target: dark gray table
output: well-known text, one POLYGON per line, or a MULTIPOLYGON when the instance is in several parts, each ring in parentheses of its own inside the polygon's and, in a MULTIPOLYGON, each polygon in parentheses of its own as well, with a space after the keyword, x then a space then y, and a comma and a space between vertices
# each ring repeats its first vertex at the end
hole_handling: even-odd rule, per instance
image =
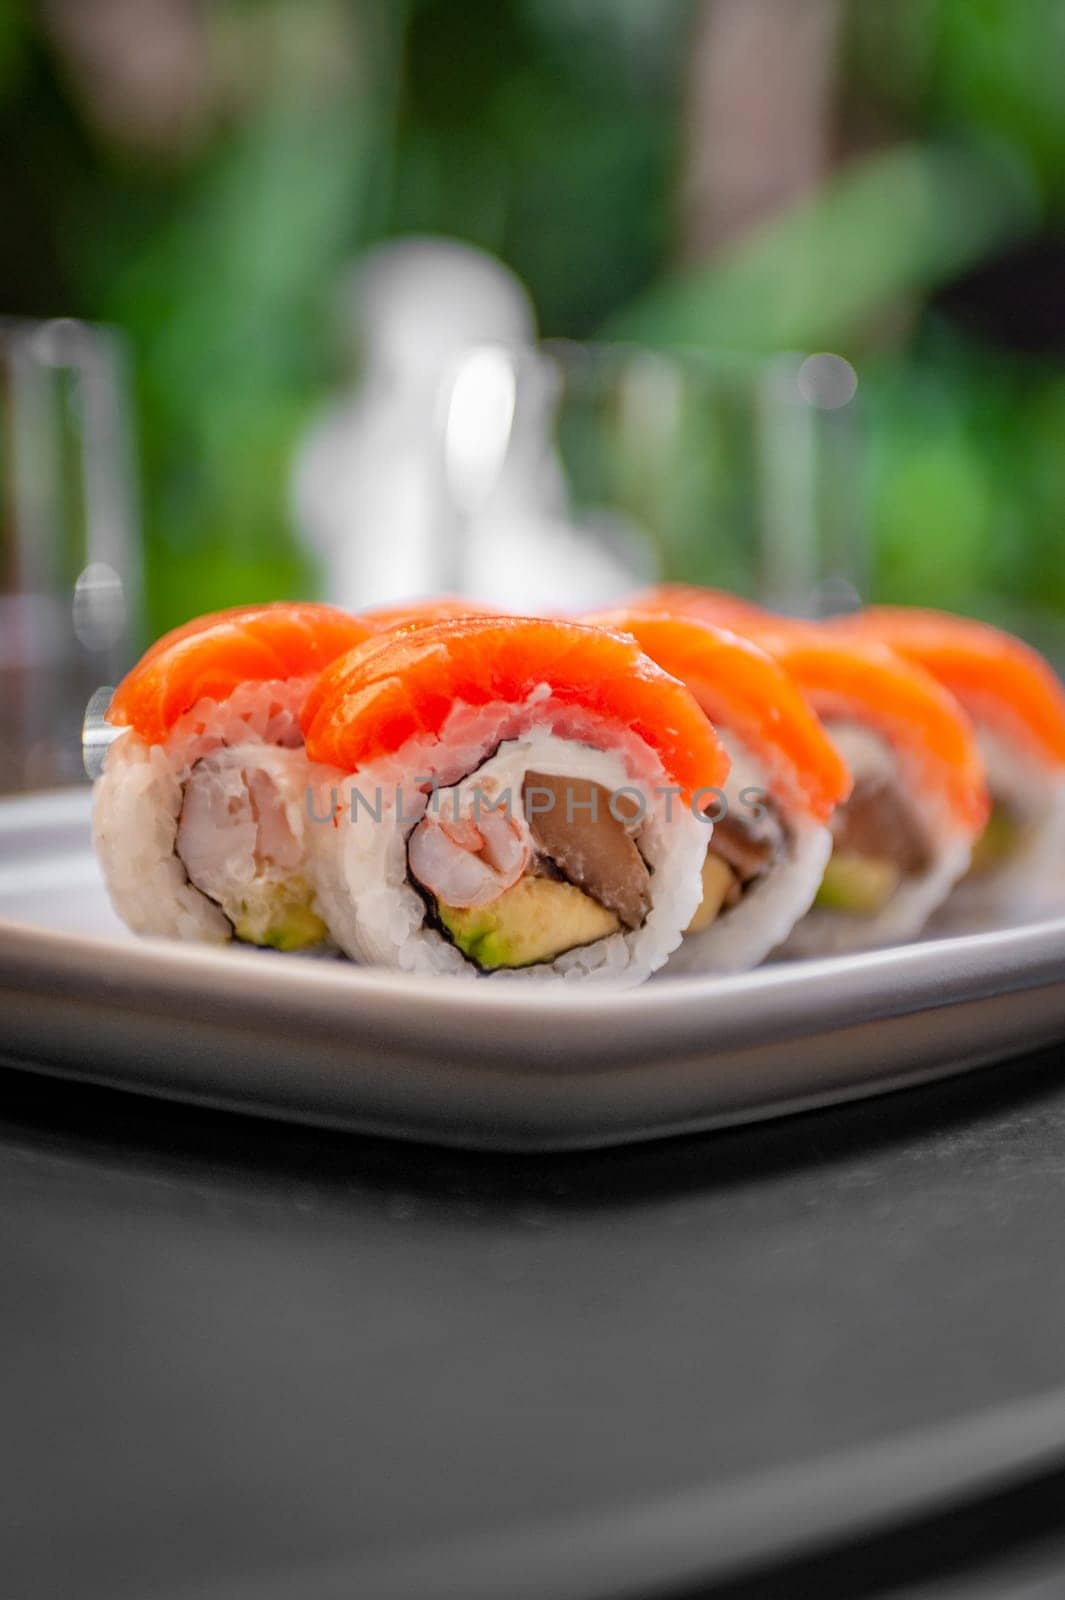
POLYGON ((573 1597, 897 1592, 937 1562, 958 1584, 1023 1543, 1017 1575, 1051 1564, 1065 1472, 1065 1061, 1046 1055, 920 1090, 742 1131, 603 1154, 548 1159, 471 1157, 271 1125, 0 1071, 0 1592, 6 1600, 208 1596, 208 1600, 573 1597))

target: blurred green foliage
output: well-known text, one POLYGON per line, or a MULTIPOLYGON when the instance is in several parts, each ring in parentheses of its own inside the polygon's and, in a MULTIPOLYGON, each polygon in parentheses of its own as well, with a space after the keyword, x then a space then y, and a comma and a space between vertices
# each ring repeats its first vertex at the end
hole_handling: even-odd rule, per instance
POLYGON ((784 349, 859 349, 879 310, 904 295, 925 294, 1007 241, 1030 230, 1038 216, 1036 197, 1022 165, 976 148, 927 145, 897 147, 848 169, 809 200, 744 237, 737 246, 705 266, 649 290, 610 324, 622 338, 675 347, 689 345, 770 353, 784 349))
MULTIPOLYGON (((879 594, 986 609, 1042 606, 1064 613, 1065 383, 1058 352, 1008 352, 992 331, 971 328, 940 301, 944 288, 1025 237, 1056 237, 1065 223, 1065 0, 856 0, 846 7, 839 68, 839 136, 851 154, 823 188, 697 267, 679 269, 678 187, 685 145, 684 85, 699 0, 162 0, 149 9, 172 29, 188 92, 168 121, 121 59, 121 34, 98 59, 87 53, 86 17, 116 8, 0 0, 0 139, 19 159, 5 163, 0 310, 25 315, 73 314, 117 322, 133 343, 152 628, 218 603, 309 588, 314 580, 292 540, 287 483, 294 443, 338 376, 340 348, 330 309, 342 266, 369 243, 399 231, 450 233, 501 254, 529 284, 545 333, 580 338, 615 332, 655 347, 761 356, 785 349, 838 348, 857 364, 869 440, 869 522, 879 594)), ((645 480, 676 537, 663 538, 672 560, 693 577, 707 571, 715 531, 684 519, 696 502, 741 527, 746 517, 714 452, 743 454, 743 429, 726 402, 710 435, 683 419, 674 437, 693 441, 679 456, 642 428, 645 480)))

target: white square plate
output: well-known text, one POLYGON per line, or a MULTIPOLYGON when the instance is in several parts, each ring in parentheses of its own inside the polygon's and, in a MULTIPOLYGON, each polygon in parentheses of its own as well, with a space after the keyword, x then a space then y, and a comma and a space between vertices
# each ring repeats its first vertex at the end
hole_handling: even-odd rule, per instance
POLYGON ((88 789, 0 800, 0 1050, 10 1064, 174 1098, 387 1135, 479 1148, 543 1150, 601 1146, 734 1124, 835 1102, 963 1070, 1065 1037, 1065 918, 849 957, 775 965, 732 979, 659 978, 631 993, 590 986, 571 991, 412 978, 380 970, 263 952, 209 949, 132 938, 111 911, 90 848, 88 789))

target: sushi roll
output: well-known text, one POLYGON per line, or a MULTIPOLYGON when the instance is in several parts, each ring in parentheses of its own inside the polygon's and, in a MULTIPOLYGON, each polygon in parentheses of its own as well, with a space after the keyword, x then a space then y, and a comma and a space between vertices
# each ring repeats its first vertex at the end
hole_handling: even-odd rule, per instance
POLYGON ((923 668, 955 696, 972 720, 986 769, 992 805, 989 821, 975 846, 971 866, 943 911, 953 920, 1036 917, 1065 907, 1065 690, 1048 664, 1036 651, 1004 631, 973 620, 920 609, 877 607, 832 624, 852 636, 878 640, 923 668))
POLYGON ((320 769, 314 810, 320 906, 339 945, 356 959, 422 973, 639 982, 665 962, 698 908, 709 825, 702 813, 727 775, 729 758, 689 691, 643 655, 634 640, 613 631, 562 620, 467 618, 431 624, 370 641, 325 670, 303 711, 307 753, 320 769))
POLYGON ((607 613, 595 619, 630 633, 657 664, 685 683, 713 724, 732 762, 703 866, 703 901, 667 967, 670 972, 737 972, 754 967, 786 939, 815 898, 832 850, 831 817, 850 792, 851 780, 846 765, 787 672, 757 646, 709 623, 664 612, 630 610, 607 613))
POLYGON ((307 859, 305 818, 308 772, 299 718, 308 690, 324 666, 368 635, 366 625, 331 607, 307 603, 249 606, 201 617, 161 638, 118 686, 106 718, 120 733, 108 749, 94 795, 94 842, 112 904, 136 933, 212 943, 238 941, 284 949, 316 949, 329 943, 326 925, 318 913, 307 859))
MULTIPOLYGON (((820 718, 853 777, 853 790, 832 815, 833 850, 811 910, 796 926, 783 950, 801 956, 840 953, 915 938, 968 870, 974 846, 986 824, 990 808, 982 761, 972 724, 953 696, 927 672, 875 640, 859 639, 816 624, 792 622, 715 592, 670 586, 669 605, 739 631, 776 657, 820 718)), ((663 604, 663 592, 653 590, 644 603, 663 604)))

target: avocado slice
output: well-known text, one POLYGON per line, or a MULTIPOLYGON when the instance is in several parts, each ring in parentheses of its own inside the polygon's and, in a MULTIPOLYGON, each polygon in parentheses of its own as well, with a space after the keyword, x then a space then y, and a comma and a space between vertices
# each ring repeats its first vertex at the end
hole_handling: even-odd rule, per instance
POLYGON ((711 849, 707 851, 702 870, 702 899, 685 932, 689 934, 699 933, 711 926, 721 910, 730 891, 737 880, 730 866, 711 849))
POLYGON ((969 873, 975 875, 990 871, 1004 862, 1020 845, 1025 830, 1016 816, 1000 803, 996 802, 983 832, 974 846, 969 873))
POLYGON ((880 911, 897 887, 901 876, 899 869, 891 862, 854 853, 836 851, 831 857, 814 901, 815 908, 870 915, 880 911))
POLYGON ((437 910, 441 923, 462 953, 484 970, 524 967, 552 960, 571 948, 587 945, 620 930, 619 918, 572 884, 551 878, 526 876, 486 907, 458 908, 437 902, 437 910))
POLYGON ((306 885, 296 881, 284 886, 263 883, 254 886, 256 892, 240 900, 232 915, 235 937, 242 942, 284 951, 300 950, 322 943, 328 936, 327 926, 312 908, 312 893, 306 885))

